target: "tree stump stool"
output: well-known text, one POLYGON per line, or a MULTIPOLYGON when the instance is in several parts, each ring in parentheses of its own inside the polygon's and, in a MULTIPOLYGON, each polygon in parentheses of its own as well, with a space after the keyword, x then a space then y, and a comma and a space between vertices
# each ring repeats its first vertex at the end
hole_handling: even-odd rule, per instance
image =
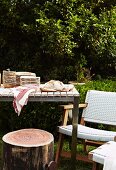
POLYGON ((45 170, 48 164, 52 161, 53 161, 54 151, 53 147, 54 141, 53 135, 50 133, 46 131, 38 129, 21 129, 23 130, 19 130, 8 133, 7 134, 3 136, 2 141, 3 139, 3 170, 45 170))

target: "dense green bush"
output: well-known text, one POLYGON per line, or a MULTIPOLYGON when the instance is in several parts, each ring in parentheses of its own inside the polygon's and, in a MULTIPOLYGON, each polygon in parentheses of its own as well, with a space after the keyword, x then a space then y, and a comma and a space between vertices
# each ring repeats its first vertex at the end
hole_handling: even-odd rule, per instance
POLYGON ((114 80, 98 80, 96 81, 92 81, 88 82, 84 85, 77 85, 76 88, 79 92, 80 94, 80 102, 83 103, 85 99, 86 92, 89 90, 96 90, 107 91, 111 91, 116 92, 116 81, 114 80))
POLYGON ((116 19, 116 11, 115 0, 97 0, 93 1, 75 0, 41 0, 19 0, 0 0, 0 59, 1 57, 0 66, 0 71, 9 68, 13 70, 20 71, 29 71, 36 72, 38 76, 40 76, 42 81, 46 81, 52 79, 58 79, 64 82, 71 80, 75 80, 81 75, 81 71, 83 67, 91 68, 92 74, 94 73, 95 75, 99 74, 103 76, 110 75, 115 75, 116 51, 116 40, 115 38, 116 34, 115 30, 116 26, 115 17, 116 19))
POLYGON ((38 128, 46 130, 53 133, 55 136, 56 130, 60 120, 61 112, 59 108, 57 103, 42 103, 38 102, 38 103, 33 102, 35 103, 28 102, 28 105, 23 108, 21 113, 19 117, 17 114, 14 110, 12 104, 12 102, 1 102, 0 107, 1 112, 0 113, 0 128, 1 130, 6 132, 15 130, 25 128, 38 128))

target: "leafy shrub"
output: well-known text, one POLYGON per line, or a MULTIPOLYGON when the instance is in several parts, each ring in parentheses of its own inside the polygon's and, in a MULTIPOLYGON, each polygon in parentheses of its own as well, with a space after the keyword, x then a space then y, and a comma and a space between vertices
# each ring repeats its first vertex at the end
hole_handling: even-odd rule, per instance
POLYGON ((58 103, 43 103, 39 102, 35 103, 31 102, 28 102, 28 105, 23 108, 21 113, 19 117, 17 114, 14 110, 11 102, 7 103, 8 102, 2 102, 0 106, 0 111, 1 109, 0 116, 0 128, 1 130, 6 132, 15 130, 25 128, 37 128, 46 130, 53 133, 55 136, 57 126, 58 126, 61 114, 61 113, 58 106, 60 104, 58 103))
POLYGON ((4 69, 10 68, 11 70, 22 71, 29 71, 36 72, 37 75, 40 76, 42 81, 47 81, 51 79, 58 79, 66 82, 77 79, 77 73, 80 74, 81 79, 83 76, 81 71, 82 67, 92 68, 92 74, 99 74, 103 76, 111 75, 115 75, 116 51, 116 34, 115 32, 116 24, 115 20, 116 16, 116 11, 115 0, 98 0, 94 1, 74 0, 59 0, 55 1, 47 0, 48 1, 42 0, 34 1, 14 0, 10 1, 2 0, 0 3, 0 26, 1 30, 0 35, 0 72, 4 69))
POLYGON ((88 82, 84 85, 77 85, 76 88, 79 92, 80 94, 80 102, 84 102, 86 94, 88 90, 95 90, 108 91, 112 91, 116 92, 116 81, 114 80, 99 80, 95 81, 92 81, 88 82))

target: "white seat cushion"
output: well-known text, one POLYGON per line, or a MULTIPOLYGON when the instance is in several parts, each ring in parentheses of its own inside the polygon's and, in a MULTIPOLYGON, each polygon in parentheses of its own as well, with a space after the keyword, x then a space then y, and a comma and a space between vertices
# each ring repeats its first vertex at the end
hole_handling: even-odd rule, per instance
POLYGON ((92 160, 98 163, 103 164, 104 164, 104 162, 107 156, 108 157, 114 157, 115 159, 116 151, 116 142, 112 141, 110 141, 102 145, 96 149, 93 150, 89 152, 89 155, 92 155, 92 157, 90 156, 92 160))
MULTIPOLYGON (((105 142, 110 141, 114 141, 116 136, 116 132, 104 130, 97 129, 85 126, 79 124, 78 127, 78 134, 77 132, 78 136, 76 137, 83 139, 93 140, 96 141, 101 141, 105 142)), ((59 126, 59 130, 58 131, 63 134, 70 136, 72 136, 72 125, 69 125, 65 126, 59 126)))

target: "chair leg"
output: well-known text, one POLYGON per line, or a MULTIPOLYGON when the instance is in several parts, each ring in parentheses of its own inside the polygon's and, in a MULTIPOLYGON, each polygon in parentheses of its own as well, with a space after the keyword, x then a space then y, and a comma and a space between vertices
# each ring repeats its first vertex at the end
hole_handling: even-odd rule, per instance
POLYGON ((59 158, 62 150, 63 144, 64 135, 63 134, 59 134, 59 137, 57 149, 55 159, 55 161, 58 165, 59 158))
POLYGON ((100 170, 100 165, 98 163, 94 162, 93 163, 92 170, 100 170))
MULTIPOLYGON (((64 134, 61 134, 60 132, 59 137, 58 144, 56 154, 55 161, 58 165, 59 157, 60 156, 63 146, 63 144, 64 134)), ((64 109, 62 120, 62 125, 67 125, 67 123, 69 111, 68 109, 64 109)))
POLYGON ((85 153, 88 153, 87 148, 86 141, 84 140, 82 141, 83 145, 83 149, 85 153))

